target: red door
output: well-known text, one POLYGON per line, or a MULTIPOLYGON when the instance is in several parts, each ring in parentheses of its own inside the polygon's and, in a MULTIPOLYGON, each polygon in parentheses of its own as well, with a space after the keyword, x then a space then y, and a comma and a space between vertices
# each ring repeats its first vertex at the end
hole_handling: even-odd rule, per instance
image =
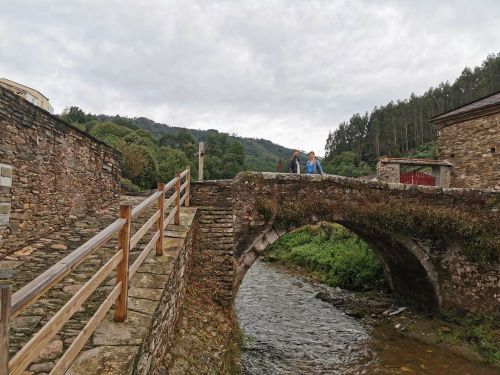
POLYGON ((435 186, 435 177, 429 174, 421 172, 411 171, 413 172, 409 172, 401 173, 400 176, 400 182, 405 184, 422 185, 435 186))

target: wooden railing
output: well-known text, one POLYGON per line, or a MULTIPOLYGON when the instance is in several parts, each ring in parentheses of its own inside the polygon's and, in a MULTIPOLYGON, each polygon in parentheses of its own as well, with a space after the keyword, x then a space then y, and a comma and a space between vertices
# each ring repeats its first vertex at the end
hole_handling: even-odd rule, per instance
POLYGON ((42 350, 112 271, 116 269, 116 285, 55 365, 50 374, 62 374, 67 370, 82 348, 111 307, 115 304, 114 318, 115 322, 123 322, 127 317, 128 283, 154 247, 157 255, 163 255, 163 244, 164 230, 173 220, 175 225, 180 223, 180 208, 182 204, 189 207, 190 181, 190 170, 188 166, 183 172, 177 173, 175 178, 166 184, 160 182, 156 192, 132 209, 127 205, 120 205, 119 218, 99 233, 12 295, 10 286, 0 286, 0 375, 15 375, 22 374, 32 361, 38 358, 42 350), (11 319, 36 301, 48 290, 56 284, 99 248, 108 242, 118 233, 118 242, 117 251, 63 307, 9 360, 9 323, 11 319), (131 222, 156 201, 159 208, 142 226, 135 234, 131 235, 131 222), (129 253, 156 223, 156 232, 130 267, 129 265, 129 253), (165 194, 172 189, 172 194, 165 200, 165 194), (170 212, 165 219, 165 214, 170 208, 170 212))

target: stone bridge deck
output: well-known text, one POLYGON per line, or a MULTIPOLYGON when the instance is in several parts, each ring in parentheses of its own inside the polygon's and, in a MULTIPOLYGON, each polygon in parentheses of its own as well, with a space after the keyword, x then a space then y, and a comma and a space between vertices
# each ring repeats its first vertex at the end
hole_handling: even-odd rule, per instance
MULTIPOLYGON (((196 210, 195 208, 181 208, 180 225, 168 225, 165 234, 165 251, 163 256, 155 257, 154 250, 131 279, 129 293, 129 313, 126 323, 113 323, 111 311, 103 321, 66 374, 126 374, 131 372, 137 354, 151 322, 151 318, 171 272, 178 254, 183 245, 196 210)), ((111 206, 69 226, 63 228, 29 245, 0 261, 0 283, 13 285, 13 293, 19 289, 93 236, 116 219, 117 207, 111 206)), ((25 310, 11 322, 10 349, 11 357, 38 331, 111 256, 116 250, 116 241, 113 240, 93 254, 74 271, 52 288, 34 304, 25 310)), ((115 281, 113 274, 104 282, 43 351, 39 358, 29 366, 25 375, 47 374, 95 312, 114 285, 115 281)), ((157 208, 154 204, 133 223, 133 231, 137 230, 157 208)), ((141 250, 152 237, 151 233, 146 235, 131 253, 131 261, 135 260, 141 250)), ((145 197, 123 197, 121 203, 134 206, 143 201, 145 197)))

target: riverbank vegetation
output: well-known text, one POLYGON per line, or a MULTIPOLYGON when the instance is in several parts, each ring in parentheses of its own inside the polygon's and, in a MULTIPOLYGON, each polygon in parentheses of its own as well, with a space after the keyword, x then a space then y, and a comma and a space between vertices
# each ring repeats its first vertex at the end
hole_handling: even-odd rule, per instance
POLYGON ((377 257, 366 243, 349 230, 337 224, 324 223, 320 225, 303 227, 286 234, 270 246, 266 251, 263 258, 268 261, 277 261, 287 264, 299 266, 327 285, 352 290, 363 291, 384 288, 385 282, 382 267, 377 257))
POLYGON ((476 351, 489 361, 495 363, 500 364, 500 321, 492 316, 486 316, 475 314, 459 314, 455 312, 445 311, 441 313, 441 318, 450 325, 446 329, 438 328, 437 332, 443 342, 451 344, 456 344, 465 342, 474 347, 476 351))

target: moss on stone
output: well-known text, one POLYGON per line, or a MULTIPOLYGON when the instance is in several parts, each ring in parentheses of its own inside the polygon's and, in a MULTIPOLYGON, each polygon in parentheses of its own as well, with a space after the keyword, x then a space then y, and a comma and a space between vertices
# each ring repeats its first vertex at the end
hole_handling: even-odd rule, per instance
POLYGON ((360 225, 371 231, 413 236, 448 242, 458 242, 462 244, 462 253, 468 260, 480 263, 497 263, 500 258, 500 245, 499 226, 494 213, 488 213, 481 212, 481 216, 453 207, 418 205, 401 201, 387 201, 356 203, 345 201, 330 202, 314 200, 307 201, 303 199, 294 200, 274 198, 259 198, 256 202, 256 210, 267 223, 272 221, 274 227, 290 229, 320 220, 336 222, 340 217, 344 220, 360 225))
POLYGON ((391 232, 396 232, 433 239, 439 239, 447 241, 457 241, 463 244, 463 253, 469 260, 477 262, 498 262, 500 255, 500 238, 498 234, 498 224, 493 216, 484 214, 480 217, 454 208, 419 206, 399 202, 386 204, 382 207, 369 205, 350 210, 350 218, 357 221, 374 230, 381 230, 391 232))

